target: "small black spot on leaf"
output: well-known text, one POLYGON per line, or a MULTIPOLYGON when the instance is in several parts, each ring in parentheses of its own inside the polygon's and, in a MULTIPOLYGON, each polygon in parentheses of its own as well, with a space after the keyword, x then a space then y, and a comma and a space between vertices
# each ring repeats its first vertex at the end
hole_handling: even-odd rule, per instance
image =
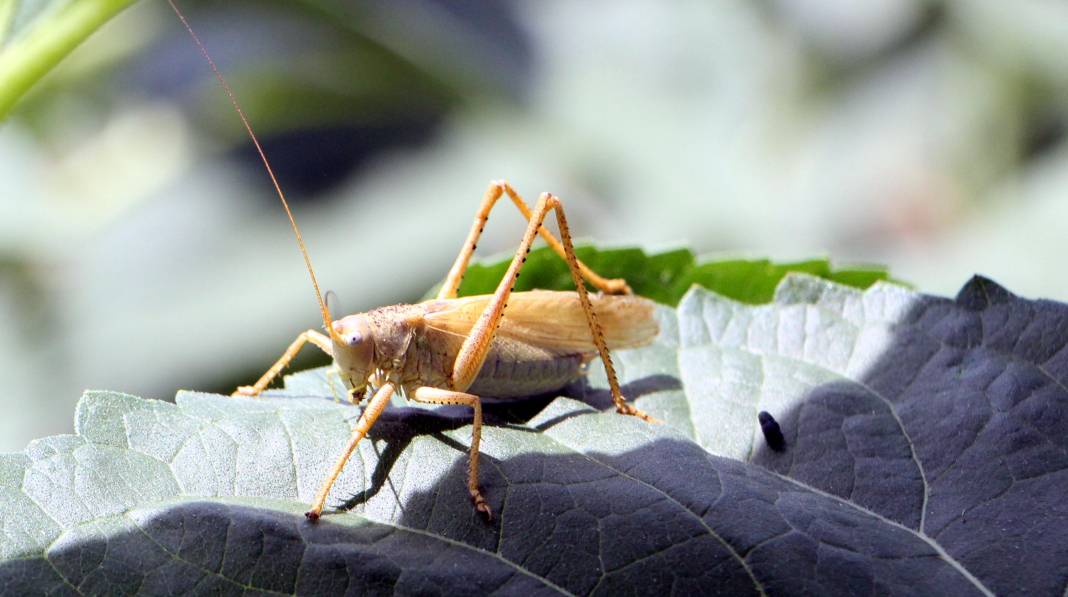
POLYGON ((778 422, 773 418, 771 414, 765 411, 758 412, 758 419, 766 442, 773 451, 782 452, 785 448, 785 440, 778 422))

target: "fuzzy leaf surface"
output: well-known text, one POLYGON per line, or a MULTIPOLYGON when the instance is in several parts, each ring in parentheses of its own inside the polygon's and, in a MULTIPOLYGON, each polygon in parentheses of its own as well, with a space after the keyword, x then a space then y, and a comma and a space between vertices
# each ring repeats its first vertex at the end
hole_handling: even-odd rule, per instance
POLYGON ((540 593, 905 594, 1060 594, 1065 590, 1068 471, 1068 306, 1052 302, 1023 300, 982 278, 971 281, 955 300, 929 297, 886 283, 861 291, 807 276, 786 276, 770 305, 748 306, 697 288, 688 292, 677 309, 660 309, 661 335, 653 346, 617 354, 627 393, 666 424, 652 425, 610 412, 599 370, 565 397, 539 397, 486 409, 481 485, 496 515, 490 524, 474 513, 464 487, 470 416, 463 408, 389 408, 350 462, 328 501, 345 509, 310 525, 302 515, 359 411, 333 400, 328 376, 317 370, 291 377, 287 388, 258 401, 182 392, 173 405, 109 392, 87 392, 77 411, 76 435, 38 439, 24 453, 0 456, 3 531, 0 544, 0 586, 17 593, 275 592, 289 594, 360 592, 540 593), (773 413, 787 439, 785 452, 767 450, 756 418, 760 409, 773 413))

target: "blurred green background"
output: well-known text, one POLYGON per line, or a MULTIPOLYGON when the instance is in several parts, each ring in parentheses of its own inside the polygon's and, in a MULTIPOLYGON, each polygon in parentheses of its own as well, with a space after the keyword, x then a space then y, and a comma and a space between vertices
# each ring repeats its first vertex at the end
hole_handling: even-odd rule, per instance
MULTIPOLYGON (((339 312, 415 299, 445 275, 488 181, 505 177, 532 200, 545 189, 564 197, 575 234, 605 246, 690 247, 697 251, 796 259, 829 254, 837 263, 878 262, 924 291, 952 295, 975 271, 990 276, 1019 294, 1068 300, 1068 278, 1062 271, 1068 215, 1068 5, 1061 2, 788 0, 691 2, 298 1, 182 2, 182 6, 246 108, 292 201, 323 286, 337 292, 339 312)), ((92 36, 23 98, 0 128, 0 449, 20 450, 30 438, 71 430, 75 402, 85 387, 170 399, 177 389, 226 390, 255 378, 301 330, 320 325, 312 292, 282 211, 227 99, 166 2, 137 2, 92 36)), ((479 244, 483 256, 513 247, 523 227, 513 208, 503 207, 479 244)), ((18 4, 10 40, 59 1, 18 4)))

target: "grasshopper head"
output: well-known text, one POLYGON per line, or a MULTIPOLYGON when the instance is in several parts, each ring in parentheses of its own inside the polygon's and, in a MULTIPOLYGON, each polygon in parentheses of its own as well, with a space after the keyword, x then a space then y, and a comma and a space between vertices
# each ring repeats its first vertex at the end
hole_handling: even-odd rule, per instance
POLYGON ((361 314, 347 316, 332 323, 333 356, 342 376, 347 379, 356 392, 362 393, 367 385, 369 376, 374 371, 374 337, 368 318, 361 314))

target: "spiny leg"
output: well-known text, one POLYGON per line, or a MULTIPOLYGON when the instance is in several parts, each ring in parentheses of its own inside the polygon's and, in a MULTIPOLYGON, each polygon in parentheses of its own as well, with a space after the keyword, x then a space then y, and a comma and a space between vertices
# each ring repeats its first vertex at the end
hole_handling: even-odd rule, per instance
POLYGON ((366 435, 388 404, 395 390, 394 382, 388 382, 378 389, 363 412, 354 429, 346 447, 318 492, 310 510, 305 513, 306 517, 313 521, 318 520, 320 516, 331 488, 336 480, 340 475, 345 465, 358 444, 366 435))
POLYGON ((555 211, 558 227, 564 244, 565 256, 583 308, 592 338, 604 365, 609 383, 612 396, 617 412, 627 415, 635 416, 650 422, 656 421, 647 414, 626 401, 620 389, 618 379, 604 336, 603 329, 598 321, 587 291, 582 282, 579 265, 574 250, 569 228, 562 204, 557 197, 549 195, 547 204, 555 211))
POLYGON ((466 405, 473 409, 472 437, 469 458, 468 490, 476 509, 484 514, 488 519, 492 519, 492 512, 488 504, 483 497, 478 484, 479 450, 482 420, 481 401, 478 396, 462 392, 425 386, 416 388, 410 397, 414 400, 420 402, 445 405, 452 404, 466 405))
POLYGON ((567 262, 588 323, 593 341, 604 364, 616 410, 622 414, 637 416, 648 421, 653 419, 626 401, 619 387, 618 379, 599 323, 582 280, 562 204, 558 198, 548 193, 542 193, 529 221, 527 229, 509 267, 492 297, 462 344, 453 366, 452 377, 453 389, 462 391, 467 389, 480 371, 501 321, 509 297, 535 237, 549 211, 555 211, 567 262))
MULTIPOLYGON (((582 278, 586 280, 597 289, 607 294, 633 294, 632 290, 624 279, 611 279, 602 277, 578 259, 574 252, 573 247, 566 249, 563 243, 554 236, 545 226, 539 227, 539 233, 557 255, 566 260, 567 251, 570 250, 582 278)), ((498 183, 503 185, 505 191, 528 222, 532 218, 532 213, 523 199, 508 182, 503 180, 498 183)))
POLYGON ((315 330, 309 329, 298 336, 275 363, 251 386, 241 386, 231 395, 236 396, 258 396, 296 356, 305 343, 311 343, 327 354, 332 356, 332 348, 331 341, 326 336, 315 330))
MULTIPOLYGON (((527 204, 507 181, 493 181, 487 189, 468 235, 437 297, 439 299, 455 298, 456 294, 490 213, 497 201, 503 194, 507 194, 526 220, 530 221, 532 214, 527 204)), ((595 287, 608 294, 631 294, 631 290, 624 279, 608 279, 599 275, 583 263, 576 259, 580 274, 595 287)), ((566 259, 565 250, 560 241, 545 227, 539 227, 538 231, 552 249, 562 258, 566 259)))

